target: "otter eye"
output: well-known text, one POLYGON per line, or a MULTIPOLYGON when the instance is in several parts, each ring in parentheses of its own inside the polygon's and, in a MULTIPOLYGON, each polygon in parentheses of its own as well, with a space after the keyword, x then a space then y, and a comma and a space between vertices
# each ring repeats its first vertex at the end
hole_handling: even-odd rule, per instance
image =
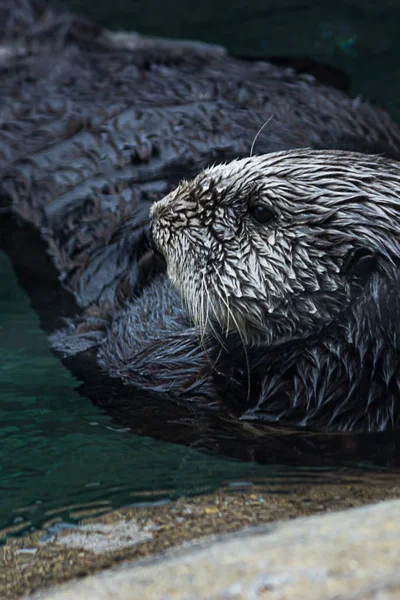
POLYGON ((275 215, 271 209, 260 203, 251 203, 249 206, 249 212, 254 222, 261 225, 265 225, 274 219, 275 215))

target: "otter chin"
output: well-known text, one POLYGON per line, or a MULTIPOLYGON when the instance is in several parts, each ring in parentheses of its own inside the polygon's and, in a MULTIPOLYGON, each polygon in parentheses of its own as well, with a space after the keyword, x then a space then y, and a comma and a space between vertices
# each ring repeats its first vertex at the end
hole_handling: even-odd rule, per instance
POLYGON ((208 168, 191 181, 184 181, 170 194, 152 206, 152 237, 166 259, 168 276, 180 295, 189 315, 203 337, 206 333, 215 343, 219 374, 214 375, 216 396, 238 409, 241 417, 317 428, 382 430, 399 424, 400 371, 400 164, 380 157, 339 151, 318 151, 303 149, 252 157, 208 168))

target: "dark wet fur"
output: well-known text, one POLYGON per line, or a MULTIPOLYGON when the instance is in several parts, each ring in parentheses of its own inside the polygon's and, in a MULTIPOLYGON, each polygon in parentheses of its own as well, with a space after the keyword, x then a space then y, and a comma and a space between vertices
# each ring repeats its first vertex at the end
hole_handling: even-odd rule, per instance
POLYGON ((152 214, 155 240, 165 255, 172 280, 180 291, 193 318, 206 332, 205 339, 214 340, 212 351, 208 347, 209 376, 215 385, 210 400, 218 403, 220 412, 225 408, 242 420, 253 420, 312 429, 382 431, 398 425, 400 412, 400 304, 398 298, 400 279, 400 164, 377 157, 339 152, 299 150, 241 160, 206 170, 155 205, 152 214), (272 209, 272 220, 263 225, 255 224, 249 213, 249 198, 272 209))
MULTIPOLYGON (((218 359, 219 351, 207 337, 203 346, 164 275, 162 262, 151 250, 146 222, 150 204, 173 188, 182 176, 191 176, 211 163, 247 155, 257 130, 269 116, 275 115, 256 143, 257 154, 297 147, 332 148, 378 153, 400 160, 400 131, 387 114, 359 101, 355 102, 339 91, 319 84, 315 79, 263 62, 247 62, 231 58, 214 46, 139 39, 133 49, 83 19, 58 13, 36 0, 2 0, 0 14, 0 42, 10 50, 0 61, 0 205, 41 230, 64 287, 73 294, 82 311, 52 338, 61 353, 72 355, 97 348, 98 362, 106 371, 129 386, 154 391, 182 403, 196 403, 208 409, 253 419, 260 416, 255 406, 243 406, 241 399, 245 384, 239 371, 229 365, 229 377, 221 382, 209 362, 218 359), (223 398, 215 391, 224 388, 223 398)), ((346 396, 338 394, 338 417, 332 420, 323 406, 312 406, 307 420, 288 405, 303 392, 301 385, 293 394, 289 384, 280 405, 273 404, 267 419, 297 425, 339 428, 379 428, 397 420, 397 413, 382 400, 381 382, 377 389, 365 381, 369 406, 379 405, 372 418, 357 417, 359 396, 351 396, 347 403, 357 411, 350 419, 341 408, 346 396)), ((396 389, 397 374, 390 369, 391 355, 378 346, 370 361, 396 389)), ((290 373, 295 364, 311 382, 317 381, 315 367, 299 364, 295 348, 281 359, 290 373)), ((340 367, 335 361, 336 381, 342 381, 359 352, 357 348, 340 367)), ((234 343, 230 355, 242 363, 243 358, 234 343)), ((324 377, 331 364, 327 358, 323 367, 324 377)), ((254 365, 268 358, 254 355, 254 365)))
POLYGON ((142 297, 128 307, 113 323, 100 349, 99 358, 107 372, 131 385, 169 394, 179 403, 197 403, 219 413, 244 420, 332 431, 381 431, 400 424, 400 306, 398 300, 400 269, 399 263, 389 273, 377 270, 371 277, 362 295, 336 325, 316 337, 290 342, 271 349, 248 347, 245 356, 240 336, 232 334, 224 341, 226 352, 210 337, 204 337, 205 348, 200 347, 198 333, 191 326, 168 282, 164 279, 155 282, 142 297), (250 399, 248 399, 248 383, 247 360, 250 366, 250 399))
POLYGON ((220 368, 225 377, 220 376, 217 386, 222 398, 239 412, 242 419, 284 424, 335 431, 339 430, 384 431, 400 424, 400 308, 398 300, 398 291, 400 283, 400 263, 390 273, 376 272, 372 274, 361 298, 355 300, 353 307, 338 319, 339 323, 321 332, 318 336, 285 344, 273 349, 249 348, 248 359, 251 366, 251 401, 246 404, 247 388, 246 369, 231 365, 245 364, 240 342, 234 335, 228 342, 229 355, 221 357, 220 368))

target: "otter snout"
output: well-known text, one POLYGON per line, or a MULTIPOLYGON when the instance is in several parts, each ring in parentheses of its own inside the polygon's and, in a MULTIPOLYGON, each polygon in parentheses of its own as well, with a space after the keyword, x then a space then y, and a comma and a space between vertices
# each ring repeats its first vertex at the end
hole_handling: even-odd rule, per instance
POLYGON ((157 250, 165 256, 166 254, 166 243, 168 240, 168 229, 170 220, 168 204, 169 204, 169 196, 167 196, 153 204, 150 210, 150 229, 152 242, 157 250))
POLYGON ((160 200, 154 203, 150 210, 151 224, 151 233, 156 246, 166 257, 170 252, 172 246, 181 244, 186 232, 191 228, 199 223, 192 223, 193 220, 188 213, 188 203, 182 198, 178 188, 160 200))

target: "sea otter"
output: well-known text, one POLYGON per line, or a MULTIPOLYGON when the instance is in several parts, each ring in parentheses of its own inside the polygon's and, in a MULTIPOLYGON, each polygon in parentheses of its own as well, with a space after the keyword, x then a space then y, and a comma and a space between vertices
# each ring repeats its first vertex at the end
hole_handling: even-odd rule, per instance
POLYGON ((340 430, 356 429, 381 430, 398 424, 400 409, 400 164, 380 157, 336 151, 315 151, 304 149, 259 156, 209 168, 190 181, 186 181, 152 207, 152 229, 154 240, 166 259, 169 278, 177 289, 191 318, 204 338, 213 338, 212 400, 241 411, 241 417, 301 426, 340 430))
MULTIPOLYGON (((397 423, 396 409, 395 286, 395 204, 387 189, 396 190, 396 182, 384 186, 387 203, 366 201, 370 189, 374 196, 397 168, 389 159, 400 160, 400 130, 385 112, 309 76, 264 60, 248 62, 230 57, 224 49, 197 43, 168 41, 103 31, 84 20, 55 11, 38 0, 2 0, 0 27, 0 215, 1 239, 49 334, 55 348, 79 377, 100 380, 99 371, 124 385, 124 397, 136 399, 138 388, 148 390, 160 404, 167 398, 186 405, 251 419, 321 429, 384 429, 397 423), (167 251, 162 236, 174 232, 171 224, 154 234, 178 289, 166 278, 164 261, 151 247, 148 218, 152 204, 169 194, 183 177, 190 178, 215 163, 214 172, 232 173, 233 193, 240 184, 234 168, 268 159, 252 158, 246 163, 217 164, 248 156, 257 130, 266 119, 271 119, 256 141, 255 152, 265 154, 305 147, 326 150, 321 154, 270 154, 271 159, 288 163, 285 184, 278 178, 276 208, 254 205, 255 219, 267 219, 260 227, 272 227, 265 242, 270 248, 269 283, 256 291, 257 254, 253 252, 250 271, 236 290, 234 268, 228 305, 214 292, 226 288, 232 256, 225 264, 224 284, 215 288, 212 279, 191 298, 199 273, 189 273, 190 265, 203 269, 205 236, 202 227, 187 249, 187 283, 182 286, 184 271, 167 251), (331 165, 336 165, 335 185, 346 188, 361 211, 315 213, 318 176, 329 180, 331 165), (295 198, 309 188, 310 215, 300 208, 298 218, 305 233, 294 251, 288 219, 296 213, 295 198), (335 323, 343 337, 330 339, 329 356, 334 357, 337 342, 343 369, 316 350, 318 339, 335 323), (325 240, 323 232, 340 213, 342 234, 334 257, 333 241, 327 261, 318 262, 331 238, 325 240), (35 254, 25 224, 36 230, 48 248, 54 267, 48 268, 44 251, 35 254), (364 308, 363 321, 348 335, 343 315, 364 308), (251 312, 241 315, 239 297, 235 301, 233 293, 244 293, 251 312), (299 368, 305 341, 309 342, 307 366, 299 368), (307 160, 316 167, 314 179, 307 181, 307 160), (386 158, 355 157, 351 152, 379 154, 386 158), (298 187, 290 181, 304 170, 304 178, 298 187), (353 182, 348 162, 361 171, 353 182), (394 246, 384 261, 383 247, 389 241, 394 246), (370 235, 370 246, 358 248, 355 238, 366 241, 370 235), (198 263, 192 262, 192 246, 197 243, 198 263), (362 164, 371 173, 361 184, 362 164), (280 207, 279 189, 288 205, 280 207), (314 249, 309 244, 313 220, 314 249), (327 385, 335 377, 336 391, 327 385), (351 154, 332 154, 338 148, 351 154), (357 229, 351 229, 357 212, 357 229)), ((232 249, 242 238, 245 246, 236 249, 238 261, 246 255, 250 224, 235 241, 227 229, 224 208, 221 223, 218 187, 210 190, 216 213, 208 215, 215 236, 232 249)), ((190 182, 185 189, 193 191, 193 216, 202 207, 190 182)), ((108 379, 101 388, 112 403, 108 379)), ((161 205, 154 205, 155 230, 161 205)), ((235 213, 227 217, 234 227, 235 213)))

